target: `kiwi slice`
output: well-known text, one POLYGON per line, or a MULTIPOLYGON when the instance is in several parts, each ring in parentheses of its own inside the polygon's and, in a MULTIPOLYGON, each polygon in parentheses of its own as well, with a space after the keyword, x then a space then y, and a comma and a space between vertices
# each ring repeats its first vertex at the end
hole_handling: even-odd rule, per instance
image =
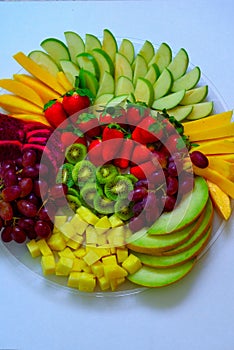
POLYGON ((74 196, 79 197, 79 191, 76 189, 72 187, 68 188, 67 194, 69 195, 73 195, 74 196))
POLYGON ((121 220, 126 221, 133 217, 133 215, 134 215, 132 210, 133 204, 132 202, 129 202, 129 200, 125 198, 126 199, 121 199, 117 200, 114 207, 115 213, 115 215, 119 217, 121 220))
POLYGON ((74 143, 67 147, 65 153, 65 157, 68 162, 74 165, 75 164, 80 161, 84 159, 87 153, 87 148, 85 145, 78 143, 74 143))
POLYGON ((72 178, 73 165, 69 163, 64 163, 59 169, 56 178, 56 183, 61 183, 66 184, 69 188, 73 186, 74 185, 73 176, 72 178))
POLYGON ((68 204, 73 211, 76 212, 77 209, 81 206, 81 202, 79 198, 76 196, 68 194, 66 197, 68 204))
POLYGON ((75 184, 81 188, 83 187, 85 183, 90 182, 94 182, 96 179, 96 167, 89 161, 87 160, 83 160, 75 164, 72 173, 72 177, 75 184))
POLYGON ((105 184, 110 181, 114 179, 119 173, 117 168, 112 164, 105 164, 101 166, 100 166, 97 168, 96 177, 99 183, 101 184, 105 184))
POLYGON ((98 213, 103 214, 105 215, 114 213, 114 208, 115 202, 111 200, 104 196, 102 196, 98 194, 96 194, 94 198, 93 203, 95 209, 98 213))
POLYGON ((94 208, 94 197, 98 194, 102 196, 103 195, 103 191, 101 187, 98 183, 86 183, 82 188, 80 192, 82 199, 85 204, 91 208, 94 208))
POLYGON ((133 174, 126 174, 122 175, 124 176, 132 181, 133 185, 138 181, 138 177, 137 179, 133 174))
POLYGON ((104 192, 107 198, 112 199, 110 200, 115 200, 119 198, 127 198, 129 193, 130 192, 134 189, 132 181, 125 176, 123 175, 118 175, 112 180, 106 183, 104 187, 104 192))

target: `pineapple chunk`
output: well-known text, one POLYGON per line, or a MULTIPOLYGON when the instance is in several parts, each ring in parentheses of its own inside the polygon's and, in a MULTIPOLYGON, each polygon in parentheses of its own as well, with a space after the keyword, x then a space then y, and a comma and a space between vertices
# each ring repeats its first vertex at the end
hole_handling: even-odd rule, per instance
POLYGON ((56 270, 55 268, 56 275, 64 276, 68 276, 72 269, 73 265, 73 263, 74 259, 62 256, 61 256, 59 260, 56 265, 56 270))
POLYGON ((72 250, 68 247, 66 247, 66 248, 59 252, 58 253, 58 254, 61 258, 62 256, 65 257, 73 259, 75 258, 75 256, 72 250))
POLYGON ((82 273, 80 272, 78 272, 74 271, 69 274, 69 276, 67 284, 69 287, 76 288, 78 289, 79 287, 79 280, 82 273))
POLYGON ((79 277, 78 286, 78 287, 80 291, 89 292, 93 292, 96 286, 96 280, 94 275, 90 273, 84 272, 82 272, 79 277))
POLYGON ((116 250, 116 254, 118 263, 122 263, 126 258, 127 260, 128 254, 128 249, 126 248, 117 248, 116 250))
POLYGON ((40 250, 41 254, 45 256, 50 255, 52 255, 52 252, 45 239, 41 239, 37 241, 37 244, 40 250))
POLYGON ((80 215, 77 212, 72 218, 70 221, 70 222, 75 229, 75 230, 77 234, 82 235, 85 231, 88 225, 88 223, 82 219, 80 215))
POLYGON ((99 260, 99 255, 93 250, 89 250, 83 258, 83 259, 89 266, 93 264, 99 260))
POLYGON ((105 234, 99 234, 97 230, 98 237, 97 235, 97 246, 101 247, 102 246, 107 244, 107 239, 105 234))
POLYGON ((91 266, 92 273, 97 277, 99 278, 103 276, 104 274, 104 272, 103 263, 102 263, 99 261, 98 261, 93 264, 91 266))
POLYGON ((81 247, 79 248, 73 252, 76 257, 81 258, 84 256, 85 256, 86 252, 86 251, 85 247, 81 247))
POLYGON ((110 286, 112 291, 115 291, 118 287, 120 285, 125 282, 125 277, 119 277, 121 278, 117 278, 110 280, 110 286))
POLYGON ((60 228, 67 220, 67 216, 62 216, 56 215, 54 218, 54 225, 56 228, 60 228))
POLYGON ((44 275, 54 274, 56 266, 54 255, 43 255, 41 259, 41 264, 42 270, 44 275))
POLYGON ((89 224, 94 225, 96 224, 99 219, 91 210, 83 206, 81 206, 77 209, 77 213, 81 216, 81 218, 89 224))
POLYGON ((132 254, 131 254, 123 261, 122 266, 129 274, 132 274, 139 270, 142 266, 142 264, 139 258, 132 254))
POLYGON ((57 233, 53 233, 47 241, 47 243, 52 250, 55 251, 59 251, 63 250, 66 246, 66 243, 64 239, 62 234, 59 232, 55 232, 57 233))
POLYGON ((67 246, 68 247, 69 247, 75 250, 79 248, 80 247, 83 240, 83 237, 78 235, 77 236, 69 239, 66 244, 67 246))
POLYGON ((39 247, 37 243, 37 242, 33 239, 27 243, 27 247, 30 253, 33 258, 37 257, 41 255, 41 252, 39 247))
POLYGON ((127 274, 128 274, 126 270, 120 266, 116 264, 112 264, 114 265, 104 265, 104 275, 110 280, 118 278, 121 278, 127 276, 127 274))
POLYGON ((101 290, 104 291, 110 288, 110 283, 109 279, 108 279, 104 276, 100 276, 102 277, 98 277, 97 280, 101 290))
POLYGON ((98 235, 101 235, 108 230, 111 226, 111 224, 107 216, 103 216, 103 217, 99 219, 95 225, 95 228, 98 235))
POLYGON ((87 266, 86 262, 82 259, 78 258, 75 258, 73 262, 72 271, 77 272, 84 271, 85 267, 87 266))
POLYGON ((66 240, 67 241, 74 236, 75 236, 76 232, 76 231, 74 227, 71 223, 71 222, 66 221, 68 222, 65 222, 60 228, 61 232, 62 232, 64 237, 66 240))
POLYGON ((111 245, 115 247, 123 246, 125 243, 125 233, 123 225, 118 227, 112 228, 108 233, 108 240, 110 244, 111 245))
POLYGON ((122 226, 124 224, 123 221, 114 214, 113 215, 109 217, 109 220, 112 228, 119 227, 117 226, 122 226))
POLYGON ((90 225, 86 228, 86 244, 92 244, 96 245, 97 243, 97 232, 96 232, 94 227, 90 225))
POLYGON ((106 256, 102 258, 102 261, 104 265, 117 265, 117 260, 115 255, 108 255, 110 256, 106 256))

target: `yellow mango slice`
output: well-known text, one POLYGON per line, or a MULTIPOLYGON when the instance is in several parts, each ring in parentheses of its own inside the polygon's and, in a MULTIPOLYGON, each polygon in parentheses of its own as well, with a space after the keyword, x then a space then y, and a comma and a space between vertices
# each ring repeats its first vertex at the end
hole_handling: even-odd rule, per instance
POLYGON ((232 181, 234 181, 234 164, 226 161, 225 160, 213 157, 208 157, 209 163, 209 167, 217 171, 225 177, 232 181))
POLYGON ((44 69, 34 61, 28 57, 22 52, 19 52, 12 56, 23 68, 35 77, 54 90, 60 94, 64 94, 66 91, 57 81, 57 79, 47 71, 44 69))
POLYGON ((232 211, 231 207, 231 203, 230 198, 218 185, 208 180, 207 181, 210 195, 215 207, 221 216, 226 220, 228 220, 230 216, 232 211))
POLYGON ((11 113, 12 112, 17 112, 17 111, 22 113, 32 112, 30 113, 40 114, 43 112, 42 108, 20 97, 14 95, 6 94, 2 94, 4 95, 0 95, 0 106, 1 106, 5 109, 11 113))
POLYGON ((17 119, 24 120, 22 121, 28 122, 32 122, 32 121, 44 124, 45 125, 50 127, 51 126, 50 124, 44 116, 45 115, 29 114, 24 114, 22 113, 18 114, 12 113, 11 116, 17 119))
POLYGON ((69 81, 64 73, 65 72, 59 71, 57 74, 57 80, 60 85, 67 91, 69 91, 73 89, 73 87, 71 83, 69 81))
POLYGON ((210 168, 209 166, 206 168, 202 169, 195 166, 193 166, 194 174, 204 177, 205 179, 210 181, 214 183, 220 187, 222 191, 223 191, 232 198, 234 199, 234 183, 230 180, 226 178, 221 174, 215 170, 210 168))
POLYGON ((193 141, 206 140, 217 138, 223 138, 234 135, 234 123, 230 123, 218 127, 214 127, 209 129, 204 128, 202 129, 198 129, 190 133, 186 132, 185 133, 189 138, 189 140, 193 142, 193 141))
POLYGON ((60 98, 60 94, 53 90, 43 83, 36 79, 28 75, 24 74, 14 74, 13 76, 15 80, 19 81, 30 87, 40 96, 44 103, 44 104, 48 102, 49 100, 56 99, 60 98))
POLYGON ((197 147, 192 148, 190 151, 191 152, 197 150, 195 151, 199 151, 207 155, 216 154, 233 154, 234 152, 234 142, 232 142, 225 140, 221 139, 217 141, 215 141, 207 142, 197 147))
POLYGON ((213 155, 209 155, 209 157, 210 159, 215 158, 224 160, 231 163, 234 163, 234 154, 215 154, 213 155))
POLYGON ((232 110, 229 111, 217 114, 204 118, 203 118, 196 120, 183 123, 184 128, 184 132, 187 136, 191 133, 196 132, 202 130, 208 130, 215 127, 217 128, 226 124, 230 124, 233 112, 232 110))

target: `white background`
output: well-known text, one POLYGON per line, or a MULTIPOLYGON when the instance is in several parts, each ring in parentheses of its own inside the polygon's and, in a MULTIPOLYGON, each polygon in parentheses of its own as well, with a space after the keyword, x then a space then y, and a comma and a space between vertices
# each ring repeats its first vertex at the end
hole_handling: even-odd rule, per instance
MULTIPOLYGON (((98 298, 87 296, 79 296, 56 289, 35 276, 32 272, 19 265, 0 247, 0 349, 41 350, 88 349, 102 350, 109 349, 145 349, 234 350, 234 221, 230 220, 222 234, 206 256, 187 277, 177 284, 158 290, 150 290, 139 294, 117 298, 98 298)), ((175 52, 182 47, 186 48, 192 63, 199 66, 205 74, 215 85, 226 102, 228 107, 233 109, 234 53, 233 37, 234 33, 233 10, 233 0, 216 1, 193 0, 187 1, 161 0, 163 1, 133 1, 119 2, 115 1, 93 2, 86 1, 18 2, 0 2, 0 44, 0 78, 8 78, 20 68, 11 56, 20 50, 26 53, 38 48, 41 41, 47 37, 57 37, 64 40, 63 32, 69 30, 75 31, 82 35, 89 33, 101 36, 104 28, 108 28, 118 37, 147 39, 156 44, 167 42, 175 52)))

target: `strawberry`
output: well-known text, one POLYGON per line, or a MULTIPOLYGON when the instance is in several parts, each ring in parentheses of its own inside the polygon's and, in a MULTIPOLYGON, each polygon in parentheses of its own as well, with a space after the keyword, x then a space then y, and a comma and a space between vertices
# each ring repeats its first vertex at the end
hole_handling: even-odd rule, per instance
POLYGON ((101 130, 98 119, 94 114, 88 113, 85 112, 80 114, 76 122, 76 124, 78 124, 80 130, 87 136, 91 138, 93 138, 101 135, 101 130))
POLYGON ((110 123, 115 123, 119 124, 122 128, 126 127, 126 114, 125 110, 121 107, 117 106, 119 107, 108 107, 101 112, 99 118, 100 125, 101 125, 104 130, 105 125, 112 124, 110 123))
POLYGON ((129 165, 129 161, 131 160, 132 151, 134 147, 134 142, 129 138, 127 138, 123 140, 122 146, 120 151, 119 158, 117 158, 114 160, 114 164, 120 168, 122 169, 126 169, 129 165))
POLYGON ((124 132, 118 124, 110 124, 104 128, 102 138, 103 142, 103 146, 102 155, 105 162, 109 161, 114 159, 119 151, 121 149, 124 136, 124 132))
POLYGON ((110 124, 109 124, 104 128, 102 137, 103 139, 103 141, 111 140, 115 138, 124 138, 124 134, 123 130, 118 124, 112 123, 110 124))
POLYGON ((136 166, 131 167, 130 169, 130 173, 136 177, 140 180, 149 178, 150 175, 157 170, 156 166, 150 161, 148 161, 146 162, 136 166))
POLYGON ((145 116, 148 110, 144 105, 133 104, 129 104, 127 108, 126 118, 130 128, 131 129, 133 130, 145 116))
POLYGON ((80 143, 86 146, 87 145, 86 140, 84 136, 77 136, 74 132, 70 131, 66 131, 61 134, 61 141, 64 146, 67 147, 74 143, 80 143))
POLYGON ((70 116, 84 109, 89 107, 91 103, 91 98, 90 91, 86 89, 78 89, 78 88, 70 91, 65 94, 63 98, 62 103, 64 109, 69 116, 70 116))
POLYGON ((163 127, 161 126, 161 122, 157 121, 158 120, 148 114, 138 125, 135 129, 134 131, 137 136, 137 141, 143 144, 153 143, 161 139, 163 135, 163 127))
POLYGON ((88 147, 88 155, 89 159, 95 166, 99 166, 103 164, 102 151, 102 140, 99 138, 98 138, 91 141, 88 147))
POLYGON ((150 159, 151 155, 151 153, 148 148, 144 145, 140 144, 136 144, 132 153, 131 161, 136 164, 140 164, 145 162, 150 159))
POLYGON ((67 116, 66 112, 63 107, 62 103, 54 99, 55 100, 50 100, 49 102, 45 104, 44 109, 44 113, 45 117, 50 124, 55 128, 57 128, 59 125, 67 120, 67 116))

